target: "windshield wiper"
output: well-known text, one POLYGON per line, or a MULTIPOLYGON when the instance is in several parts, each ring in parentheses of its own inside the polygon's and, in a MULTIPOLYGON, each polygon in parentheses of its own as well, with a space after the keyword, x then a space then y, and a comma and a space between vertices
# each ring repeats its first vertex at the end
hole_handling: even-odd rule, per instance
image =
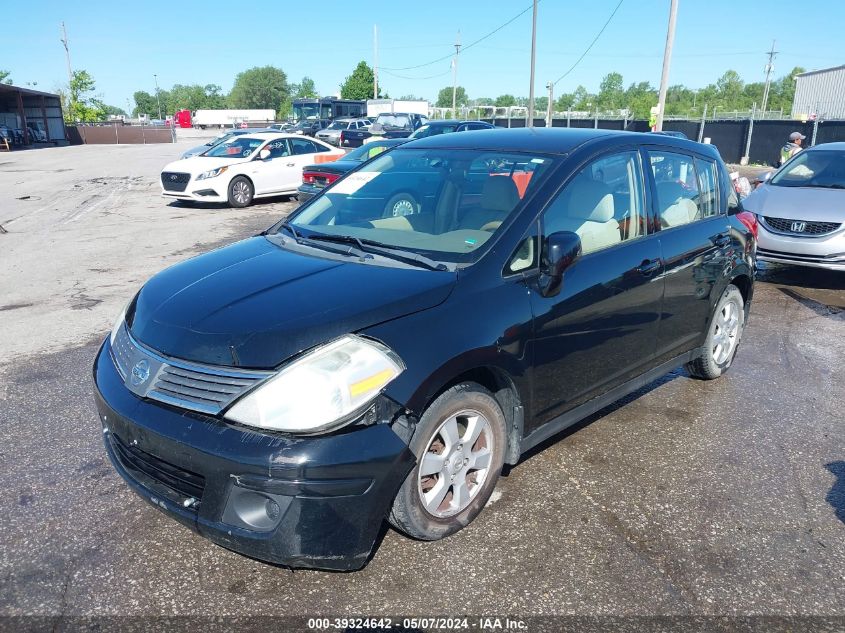
POLYGON ((308 239, 346 243, 354 243, 363 251, 383 256, 433 270, 442 271, 449 270, 443 262, 438 262, 413 251, 406 250, 373 240, 359 238, 354 236, 346 235, 314 234, 308 239))
MULTIPOLYGON (((286 221, 279 226, 288 230, 291 234, 297 244, 308 246, 324 250, 328 252, 357 257, 361 259, 371 259, 372 255, 365 252, 365 250, 349 246, 342 248, 337 248, 324 244, 318 242, 311 237, 305 237, 299 234, 290 222, 286 221)), ((264 234, 269 239, 275 238, 285 240, 277 233, 273 234, 264 234)))
POLYGON ((833 183, 829 184, 817 184, 811 185, 818 188, 844 189, 845 189, 845 185, 844 184, 836 183, 833 183))

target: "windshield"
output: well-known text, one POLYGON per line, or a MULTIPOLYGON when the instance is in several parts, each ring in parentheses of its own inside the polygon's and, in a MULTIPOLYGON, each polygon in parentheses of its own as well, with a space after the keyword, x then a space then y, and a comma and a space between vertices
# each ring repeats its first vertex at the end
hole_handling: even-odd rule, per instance
POLYGON ((320 113, 320 108, 318 103, 311 103, 307 104, 294 104, 292 108, 294 120, 298 121, 304 119, 309 118, 313 119, 318 117, 320 113))
POLYGON ((519 206, 526 194, 537 188, 550 170, 555 159, 544 156, 486 150, 461 150, 447 149, 427 150, 399 148, 379 156, 327 189, 292 218, 291 224, 305 236, 321 235, 347 236, 413 252, 443 262, 468 263, 476 260, 483 251, 483 247, 519 206))
POLYGON ((770 183, 777 186, 800 187, 845 188, 845 152, 829 150, 806 150, 801 152, 771 179, 770 183))
POLYGON ((329 125, 327 129, 332 130, 346 130, 349 125, 349 121, 336 121, 329 125))
POLYGON ((248 157, 265 142, 264 140, 245 136, 234 136, 213 147, 203 155, 207 157, 228 158, 244 158, 248 157))
POLYGON ((376 123, 378 123, 385 127, 389 127, 402 128, 411 127, 411 123, 409 117, 400 115, 386 114, 381 114, 376 118, 376 123))
POLYGON ((458 125, 444 125, 434 126, 427 124, 421 127, 412 134, 410 138, 418 139, 445 133, 450 133, 455 131, 458 125))

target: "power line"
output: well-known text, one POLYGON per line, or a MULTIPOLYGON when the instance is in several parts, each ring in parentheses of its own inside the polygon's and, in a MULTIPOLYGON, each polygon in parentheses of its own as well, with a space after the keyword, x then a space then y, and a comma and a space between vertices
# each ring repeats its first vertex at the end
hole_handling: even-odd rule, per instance
MULTIPOLYGON (((507 26, 526 13, 532 10, 534 5, 533 3, 515 16, 489 33, 469 44, 461 47, 465 51, 470 48, 490 37, 507 26)), ((453 53, 449 54, 429 62, 408 67, 394 68, 381 68, 381 70, 387 70, 400 71, 416 69, 431 65, 449 59, 453 57, 453 53)))
POLYGON ((388 71, 383 68, 379 68, 379 71, 391 76, 398 78, 410 80, 426 80, 441 77, 446 75, 451 72, 451 68, 442 73, 424 77, 412 77, 398 74, 388 71))
POLYGON ((625 0, 619 0, 618 4, 610 15, 608 19, 604 24, 601 29, 581 56, 578 59, 563 75, 553 82, 555 85, 573 71, 589 52, 598 40, 612 20, 624 1, 625 0))

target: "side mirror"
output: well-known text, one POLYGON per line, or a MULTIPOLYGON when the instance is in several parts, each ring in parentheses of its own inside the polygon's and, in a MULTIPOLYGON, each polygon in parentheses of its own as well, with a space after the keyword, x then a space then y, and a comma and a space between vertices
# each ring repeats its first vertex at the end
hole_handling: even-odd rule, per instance
POLYGON ((267 160, 270 158, 271 152, 270 150, 265 148, 266 149, 262 149, 259 153, 259 159, 262 160, 267 160))
POLYGON ((544 253, 544 265, 540 281, 540 286, 542 294, 547 297, 557 295, 561 287, 564 273, 582 253, 581 239, 576 233, 568 231, 554 232, 546 238, 544 253))

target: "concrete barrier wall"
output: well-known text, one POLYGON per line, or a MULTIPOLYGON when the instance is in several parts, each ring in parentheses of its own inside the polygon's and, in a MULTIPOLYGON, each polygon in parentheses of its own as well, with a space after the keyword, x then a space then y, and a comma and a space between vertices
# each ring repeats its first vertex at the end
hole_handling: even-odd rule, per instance
POLYGON ((163 127, 139 126, 66 126, 68 138, 71 144, 136 144, 169 143, 175 142, 175 136, 171 128, 163 127))

